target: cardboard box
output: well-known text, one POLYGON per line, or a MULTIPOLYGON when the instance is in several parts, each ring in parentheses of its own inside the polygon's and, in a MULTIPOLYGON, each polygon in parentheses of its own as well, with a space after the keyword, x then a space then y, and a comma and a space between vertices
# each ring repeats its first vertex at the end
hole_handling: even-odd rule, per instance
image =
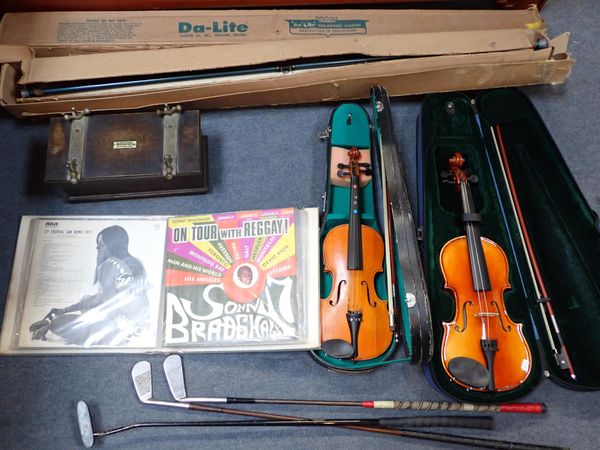
POLYGON ((443 31, 488 30, 523 28, 546 30, 543 21, 535 7, 525 10, 483 11, 437 10, 287 10, 157 11, 81 12, 57 12, 11 13, 5 14, 0 24, 0 43, 4 45, 29 46, 36 56, 52 56, 109 51, 240 43, 298 40, 342 36, 368 36, 422 33, 443 31))
MULTIPOLYGON (((0 76, 0 101, 2 106, 17 117, 57 114, 86 109, 93 111, 112 110, 150 109, 166 104, 181 104, 189 108, 221 108, 361 99, 368 96, 372 84, 384 85, 392 96, 445 91, 482 89, 505 86, 563 82, 569 74, 573 63, 567 52, 568 33, 550 41, 539 29, 541 18, 536 26, 521 25, 510 29, 495 28, 480 30, 408 32, 393 34, 329 37, 313 37, 309 40, 303 39, 271 40, 221 46, 198 46, 104 52, 63 56, 40 57, 26 50, 30 47, 7 46, 6 55, 0 50, 0 60, 20 57, 20 64, 4 64, 0 76), (20 95, 20 88, 44 85, 94 83, 144 75, 156 78, 163 74, 190 74, 216 70, 221 75, 192 80, 156 82, 139 86, 105 87, 84 92, 75 92, 24 98, 20 95), (289 63, 315 58, 331 60, 348 58, 357 55, 378 58, 367 63, 296 70, 289 63)), ((434 11, 427 11, 432 19, 421 24, 425 30, 441 26, 434 11)), ((470 22, 469 12, 461 11, 463 26, 470 22)), ((490 17, 503 11, 488 11, 490 17)), ((514 12, 530 14, 536 10, 514 12)))
POLYGON ((445 55, 465 55, 531 49, 536 45, 536 39, 546 38, 537 31, 520 29, 505 30, 465 31, 402 34, 396 35, 364 36, 360 38, 318 39, 310 41, 269 41, 262 43, 234 44, 225 47, 215 46, 129 51, 55 57, 33 58, 24 60, 21 67, 22 75, 18 84, 51 83, 95 79, 165 74, 228 68, 256 66, 304 59, 358 55, 370 57, 419 57, 445 55))

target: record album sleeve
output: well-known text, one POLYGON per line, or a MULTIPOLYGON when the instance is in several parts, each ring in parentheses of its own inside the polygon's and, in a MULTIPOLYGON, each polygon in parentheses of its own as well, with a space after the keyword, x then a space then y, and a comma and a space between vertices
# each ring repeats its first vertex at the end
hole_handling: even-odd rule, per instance
POLYGON ((298 349, 316 348, 319 344, 318 277, 311 268, 319 266, 314 262, 319 250, 309 236, 315 235, 316 211, 291 208, 247 211, 170 218, 168 222, 165 282, 165 300, 163 346, 167 348, 192 349, 199 351, 298 349))
POLYGON ((320 346, 318 208, 284 208, 178 217, 151 216, 22 216, 0 337, 0 354, 33 354, 150 352, 265 351, 314 349, 320 346))
POLYGON ((22 218, 2 331, 1 348, 3 352, 19 351, 24 353, 51 352, 123 351, 155 348, 157 344, 157 324, 161 307, 166 217, 125 217, 71 216, 49 217, 26 216, 22 218))

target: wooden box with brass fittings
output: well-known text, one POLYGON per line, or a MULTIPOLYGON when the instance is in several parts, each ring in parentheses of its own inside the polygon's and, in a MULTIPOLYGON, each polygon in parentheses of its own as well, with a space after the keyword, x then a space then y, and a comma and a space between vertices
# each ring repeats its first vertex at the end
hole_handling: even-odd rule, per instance
POLYGON ((167 106, 155 112, 144 112, 109 114, 91 114, 87 111, 65 114, 63 118, 51 118, 46 165, 46 182, 60 185, 70 201, 85 201, 204 193, 208 191, 207 141, 201 132, 199 111, 194 110, 184 111, 179 105, 174 107, 167 106))

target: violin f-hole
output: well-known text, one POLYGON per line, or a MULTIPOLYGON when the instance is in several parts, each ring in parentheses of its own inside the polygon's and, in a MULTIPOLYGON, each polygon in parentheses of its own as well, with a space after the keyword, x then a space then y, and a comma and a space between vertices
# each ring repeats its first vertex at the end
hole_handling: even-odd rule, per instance
POLYGON ((467 305, 472 305, 473 301, 466 301, 463 305, 462 311, 463 321, 463 325, 461 329, 458 325, 455 325, 454 329, 458 332, 460 333, 464 332, 467 327, 467 313, 466 308, 467 310, 467 305))
POLYGON ((498 312, 498 318, 503 331, 506 332, 510 332, 512 328, 511 327, 510 325, 509 325, 505 327, 501 312, 500 313, 500 308, 497 302, 495 300, 491 302, 492 307, 493 306, 495 306, 498 312))
POLYGON ((346 280, 342 280, 338 283, 336 291, 337 290, 335 301, 332 298, 329 302, 329 303, 331 306, 335 306, 340 302, 341 296, 341 288, 342 284, 347 284, 347 282, 346 280))
POLYGON ((372 303, 371 300, 370 291, 368 283, 364 280, 361 283, 361 285, 365 286, 366 289, 367 299, 368 304, 373 308, 377 306, 377 304, 376 303, 372 303))

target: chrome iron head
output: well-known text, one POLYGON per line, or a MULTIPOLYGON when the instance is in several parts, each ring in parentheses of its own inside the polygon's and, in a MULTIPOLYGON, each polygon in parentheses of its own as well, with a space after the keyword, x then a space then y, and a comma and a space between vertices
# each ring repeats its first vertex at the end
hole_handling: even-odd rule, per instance
POLYGON ((170 355, 164 360, 163 366, 168 385, 173 396, 178 401, 184 401, 187 396, 185 388, 185 384, 182 363, 181 357, 178 355, 170 355))
POLYGON ((190 404, 182 403, 168 402, 156 400, 152 398, 152 381, 151 366, 148 361, 141 361, 135 364, 131 372, 133 382, 138 398, 142 403, 149 404, 182 408, 188 408, 190 404))
POLYGON ((178 355, 174 354, 167 357, 163 364, 164 371, 171 392, 174 398, 179 402, 196 403, 227 403, 227 398, 213 397, 187 397, 182 362, 182 358, 178 355))

